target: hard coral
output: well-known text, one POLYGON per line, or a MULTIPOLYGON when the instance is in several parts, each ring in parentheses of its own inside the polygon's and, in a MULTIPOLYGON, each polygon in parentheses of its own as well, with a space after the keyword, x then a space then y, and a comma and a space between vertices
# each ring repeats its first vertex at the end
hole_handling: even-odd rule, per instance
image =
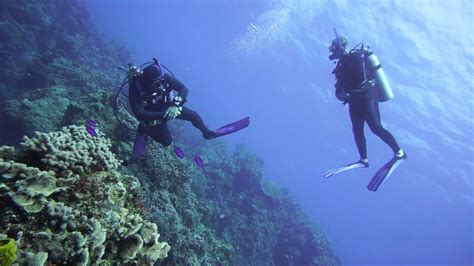
POLYGON ((7 239, 0 240, 0 265, 5 266, 11 265, 16 259, 16 249, 15 240, 10 238, 5 238, 7 239))
POLYGON ((96 171, 105 171, 117 169, 120 163, 110 151, 111 144, 109 140, 103 137, 104 135, 99 132, 99 137, 95 138, 88 134, 84 126, 74 126, 65 127, 59 132, 42 133, 36 132, 36 136, 32 138, 25 137, 21 147, 29 151, 35 152, 37 156, 41 157, 42 166, 46 169, 68 175, 72 173, 77 174, 84 174, 96 171))
POLYGON ((45 133, 37 133, 35 137, 25 139, 20 150, 16 153, 9 147, 0 147, 0 195, 7 200, 0 201, 2 212, 0 219, 0 231, 16 236, 18 240, 18 263, 23 264, 36 260, 38 266, 46 263, 84 265, 99 264, 103 261, 144 265, 152 265, 158 260, 166 257, 170 248, 167 242, 158 242, 159 236, 156 225, 144 220, 132 200, 140 189, 140 184, 135 177, 121 174, 118 169, 119 162, 110 150, 110 142, 101 132, 97 138, 89 136, 83 127, 69 126, 57 132, 45 133))

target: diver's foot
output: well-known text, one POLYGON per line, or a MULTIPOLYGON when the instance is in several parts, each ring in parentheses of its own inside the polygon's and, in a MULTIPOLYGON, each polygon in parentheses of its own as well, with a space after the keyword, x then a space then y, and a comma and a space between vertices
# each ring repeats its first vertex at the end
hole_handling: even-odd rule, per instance
POLYGON ((403 160, 407 159, 407 155, 406 152, 401 149, 396 153, 395 152, 394 159, 399 160, 403 160))
POLYGON ((215 131, 211 130, 206 131, 204 134, 203 132, 203 137, 208 140, 212 139, 217 137, 218 135, 215 131))
POLYGON ((369 164, 368 159, 362 159, 357 162, 355 163, 358 164, 362 164, 364 168, 368 168, 369 166, 369 164))

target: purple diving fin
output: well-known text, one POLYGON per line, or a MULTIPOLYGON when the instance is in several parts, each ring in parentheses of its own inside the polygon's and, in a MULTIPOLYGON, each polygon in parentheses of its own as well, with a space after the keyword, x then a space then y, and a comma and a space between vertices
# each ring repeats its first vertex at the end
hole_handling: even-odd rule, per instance
POLYGON ((200 156, 199 155, 195 155, 194 160, 196 164, 198 167, 202 167, 204 166, 204 162, 200 156))
POLYGON ((367 187, 369 191, 373 191, 373 192, 377 191, 380 186, 390 177, 393 172, 403 161, 407 159, 407 156, 405 152, 402 157, 395 157, 388 162, 379 169, 375 174, 369 183, 367 187))
POLYGON ((97 125, 95 121, 91 118, 87 119, 86 123, 87 127, 95 128, 97 125))
POLYGON ((97 137, 97 133, 94 129, 90 127, 86 127, 87 132, 93 137, 97 137))
POLYGON ((141 156, 145 151, 146 144, 148 140, 148 136, 146 132, 146 128, 141 126, 139 126, 138 129, 134 143, 132 155, 138 157, 136 156, 141 156))
POLYGON ((181 159, 185 158, 183 157, 185 156, 183 151, 177 146, 175 146, 174 149, 174 151, 177 157, 181 159))
POLYGON ((93 137, 97 137, 98 134, 97 133, 95 130, 95 129, 97 125, 95 121, 91 118, 88 118, 86 122, 86 129, 89 134, 93 137))
POLYGON ((219 137, 233 133, 241 130, 244 129, 249 126, 250 122, 250 118, 248 117, 246 117, 242 119, 232 123, 226 125, 221 127, 216 130, 215 131, 215 137, 219 137))

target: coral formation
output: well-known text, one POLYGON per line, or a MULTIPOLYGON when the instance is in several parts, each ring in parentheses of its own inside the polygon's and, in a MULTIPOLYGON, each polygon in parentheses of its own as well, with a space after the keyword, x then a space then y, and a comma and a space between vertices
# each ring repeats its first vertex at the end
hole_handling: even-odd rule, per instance
POLYGON ((80 114, 88 116, 100 115, 104 107, 96 98, 101 96, 100 90, 110 91, 118 86, 123 75, 117 68, 132 61, 127 49, 118 44, 103 41, 89 20, 84 1, 64 1, 46 0, 44 1, 2 1, 0 5, 1 10, 0 37, 0 58, 3 67, 0 73, 0 127, 8 129, 0 135, 0 143, 15 145, 20 141, 19 137, 32 134, 35 130, 43 132, 59 130, 63 126, 73 124, 70 120, 80 114), (92 102, 76 100, 87 95, 92 102), (85 105, 77 105, 78 101, 85 105))
POLYGON ((34 260, 52 263, 73 263, 80 265, 99 263, 103 260, 121 262, 137 263, 141 265, 152 265, 156 260, 165 258, 170 247, 167 243, 158 241, 159 236, 157 226, 143 219, 134 200, 140 189, 139 183, 133 176, 123 175, 116 170, 120 163, 110 151, 110 142, 100 132, 98 137, 92 138, 82 126, 69 126, 57 132, 38 133, 33 137, 25 137, 18 152, 12 148, 2 145, 0 163, 0 191, 3 196, 1 205, 3 212, 0 222, 0 230, 18 241, 18 263, 34 260))
MULTIPOLYGON (((86 7, 82 1, 62 1, 46 0, 41 2, 29 1, 2 1, 2 22, 0 26, 0 38, 3 42, 0 48, 0 58, 3 63, 4 70, 0 74, 0 79, 6 88, 22 88, 29 89, 50 87, 56 85, 65 85, 76 88, 82 91, 98 88, 109 87, 114 84, 119 75, 116 66, 128 63, 130 59, 128 51, 121 46, 103 41, 90 23, 86 7)), ((19 90, 4 90, 0 86, 0 93, 15 93, 19 90)))
MULTIPOLYGON (((176 142, 188 154, 199 154, 206 162, 204 168, 198 168, 188 159, 179 160, 170 149, 151 142, 142 158, 128 158, 135 133, 123 129, 113 118, 111 89, 121 81, 116 66, 130 62, 129 52, 119 46, 101 41, 91 25, 82 1, 40 1, 6 1, 1 3, 0 38, 5 41, 0 46, 0 56, 4 69, 0 74, 0 128, 0 143, 20 147, 0 146, 0 239, 15 239, 17 250, 17 262, 21 265, 109 265, 126 264, 151 265, 156 262, 166 265, 339 265, 340 261, 333 253, 326 238, 286 192, 275 186, 262 181, 262 160, 239 146, 231 154, 225 144, 216 140, 204 142, 194 129, 179 122, 169 123, 176 142), (90 116, 98 123, 98 138, 91 137, 81 125, 90 116), (22 135, 32 136, 19 143, 22 135), (120 159, 125 160, 119 172, 120 159)), ((134 127, 136 120, 123 110, 119 110, 128 124, 134 127)))
MULTIPOLYGON (((43 169, 52 170, 64 176, 69 176, 75 174, 83 174, 100 171, 106 171, 118 168, 120 163, 110 151, 111 144, 109 140, 103 137, 93 138, 87 133, 84 126, 72 126, 66 127, 61 131, 46 133, 41 133, 37 132, 33 138, 26 137, 22 143, 22 147, 37 156, 42 157, 40 164, 43 169)), ((99 130, 99 137, 103 135, 99 130)))
POLYGON ((16 259, 16 254, 17 248, 16 250, 15 240, 10 238, 3 238, 5 239, 0 238, 0 265, 4 266, 3 265, 7 266, 12 264, 16 259))
POLYGON ((139 177, 143 185, 143 204, 149 208, 149 218, 156 222, 162 232, 162 237, 168 241, 173 247, 168 257, 164 260, 163 265, 212 265, 216 264, 245 265, 340 265, 339 261, 329 248, 329 243, 313 223, 302 212, 288 194, 274 185, 262 183, 261 172, 263 161, 255 156, 246 152, 244 146, 238 146, 232 155, 228 153, 227 146, 220 142, 205 142, 199 139, 190 127, 182 127, 180 123, 172 125, 178 137, 174 140, 188 153, 201 155, 206 161, 206 167, 198 168, 188 159, 178 160, 169 149, 155 144, 149 146, 144 157, 132 162, 128 169, 139 177))

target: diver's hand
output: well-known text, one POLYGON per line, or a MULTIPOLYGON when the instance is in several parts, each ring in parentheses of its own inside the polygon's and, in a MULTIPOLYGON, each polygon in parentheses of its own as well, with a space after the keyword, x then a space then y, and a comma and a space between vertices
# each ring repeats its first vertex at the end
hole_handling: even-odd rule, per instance
POLYGON ((173 103, 177 106, 181 106, 183 104, 183 100, 181 96, 175 96, 173 99, 173 103))
POLYGON ((182 109, 182 107, 174 106, 172 106, 167 109, 167 110, 164 117, 165 119, 170 120, 177 118, 181 113, 182 109))

